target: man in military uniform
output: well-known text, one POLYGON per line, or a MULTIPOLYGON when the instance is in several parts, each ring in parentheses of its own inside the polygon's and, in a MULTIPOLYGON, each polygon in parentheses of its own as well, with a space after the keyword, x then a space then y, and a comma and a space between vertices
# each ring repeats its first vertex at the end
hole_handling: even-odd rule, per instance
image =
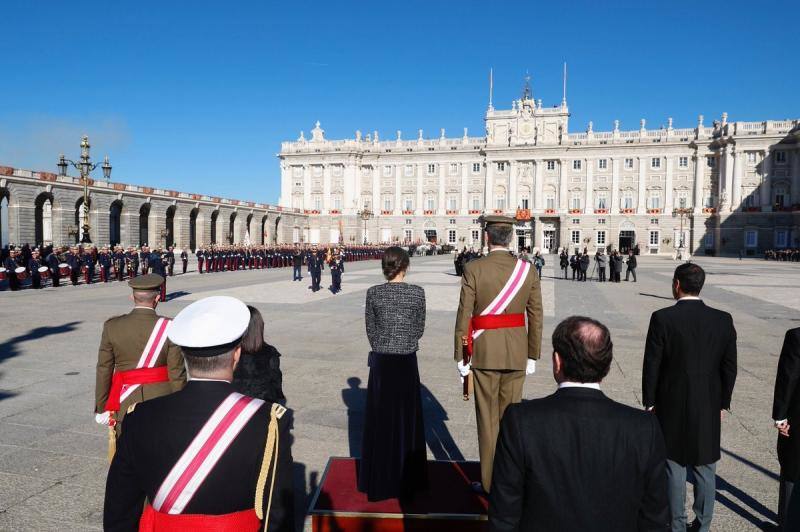
POLYGON ((185 383, 185 372, 181 350, 167 339, 172 320, 158 316, 155 310, 159 300, 159 289, 162 279, 159 275, 150 274, 132 279, 128 282, 133 291, 131 298, 135 306, 130 313, 109 319, 104 324, 98 355, 96 374, 95 407, 96 421, 101 424, 115 427, 117 436, 120 432, 120 424, 129 405, 171 393, 182 388, 185 383))
POLYGON ((455 328, 455 356, 462 379, 473 373, 482 485, 474 485, 477 492, 490 492, 492 468, 501 417, 509 404, 520 402, 525 375, 535 373, 535 362, 540 356, 543 315, 539 277, 531 269, 531 263, 513 258, 508 247, 512 238, 515 219, 504 216, 484 216, 490 253, 485 257, 471 261, 464 268, 459 306, 455 328), (472 352, 471 363, 465 364, 463 360, 464 338, 472 352))
POLYGON ((283 406, 239 394, 231 383, 241 352, 240 341, 248 326, 250 313, 245 304, 235 298, 219 296, 200 300, 186 307, 175 318, 169 332, 169 339, 182 347, 190 380, 182 391, 141 404, 130 410, 107 478, 103 520, 104 530, 179 530, 294 531, 291 445, 289 416, 283 406))
POLYGON ((324 257, 318 248, 315 243, 309 253, 306 260, 309 273, 312 279, 312 292, 316 292, 320 290, 321 278, 321 273, 324 268, 324 257))
POLYGON ((147 258, 148 267, 151 272, 160 276, 162 280, 160 291, 160 301, 166 301, 166 271, 164 262, 160 248, 154 248, 149 254, 147 258))

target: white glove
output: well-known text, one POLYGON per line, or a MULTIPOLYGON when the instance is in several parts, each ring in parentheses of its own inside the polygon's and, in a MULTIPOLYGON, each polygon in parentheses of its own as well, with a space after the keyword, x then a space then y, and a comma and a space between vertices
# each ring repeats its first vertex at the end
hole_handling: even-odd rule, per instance
POLYGON ((536 361, 532 359, 527 359, 526 375, 530 375, 535 373, 536 367, 536 361))
POLYGON ((464 364, 462 360, 457 363, 457 368, 459 373, 462 378, 462 379, 466 377, 470 374, 471 370, 471 364, 464 364))
POLYGON ((111 412, 109 411, 104 411, 106 412, 96 414, 95 417, 95 421, 99 424, 108 426, 110 422, 111 416, 111 412))

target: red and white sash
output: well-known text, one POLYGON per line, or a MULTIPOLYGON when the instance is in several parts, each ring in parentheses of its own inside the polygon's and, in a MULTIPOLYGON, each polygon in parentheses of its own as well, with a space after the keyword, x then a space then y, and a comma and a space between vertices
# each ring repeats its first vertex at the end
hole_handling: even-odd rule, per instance
MULTIPOLYGON (((480 314, 481 316, 502 314, 517 294, 523 285, 531 267, 530 263, 526 261, 518 259, 513 270, 511 275, 502 289, 494 299, 480 314)), ((483 333, 485 329, 477 329, 472 331, 472 340, 476 339, 483 333)))
MULTIPOLYGON (((172 320, 164 317, 158 319, 144 348, 136 367, 137 369, 154 367, 161 351, 167 339, 167 333, 172 320)), ((138 384, 124 384, 120 393, 120 397, 119 402, 121 403, 141 385, 138 384)))
POLYGON ((153 508, 157 511, 169 514, 181 514, 224 453, 249 420, 264 403, 263 400, 253 398, 234 392, 225 399, 201 429, 162 483, 152 503, 153 508))

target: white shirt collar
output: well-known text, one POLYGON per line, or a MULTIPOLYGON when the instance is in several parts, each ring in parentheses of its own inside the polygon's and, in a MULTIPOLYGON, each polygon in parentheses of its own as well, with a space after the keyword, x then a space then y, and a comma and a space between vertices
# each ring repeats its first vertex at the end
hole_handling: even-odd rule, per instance
POLYGON ((679 297, 678 301, 694 300, 698 300, 702 299, 698 296, 684 296, 680 298, 679 297))
POLYGON ((155 312, 155 309, 151 307, 143 306, 135 306, 134 309, 143 309, 150 310, 155 312))
POLYGON ((600 383, 587 383, 567 382, 563 382, 558 385, 558 389, 567 388, 588 388, 598 390, 600 390, 600 383))
POLYGON ((490 252, 503 251, 507 253, 511 252, 510 251, 509 248, 505 247, 494 247, 494 248, 490 250, 490 252))
POLYGON ((230 383, 232 382, 228 380, 218 379, 213 379, 203 378, 189 377, 188 380, 191 381, 213 382, 221 382, 230 383))

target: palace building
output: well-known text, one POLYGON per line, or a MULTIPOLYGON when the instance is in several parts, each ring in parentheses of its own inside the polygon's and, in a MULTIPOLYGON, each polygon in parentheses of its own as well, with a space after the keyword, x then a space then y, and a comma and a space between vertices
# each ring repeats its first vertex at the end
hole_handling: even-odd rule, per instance
POLYGON ((523 95, 506 110, 495 109, 490 99, 485 115, 485 136, 470 137, 465 127, 462 137, 447 137, 443 128, 437 138, 426 138, 420 129, 416 138, 381 140, 377 132, 340 140, 327 139, 318 121, 310 135, 281 145, 281 206, 309 214, 298 238, 305 242, 410 242, 431 241, 460 247, 481 246, 480 215, 494 213, 510 214, 518 219, 514 247, 529 246, 553 252, 562 247, 590 249, 612 246, 623 251, 638 246, 641 253, 665 254, 683 246, 691 253, 757 253, 769 248, 800 247, 800 119, 747 122, 730 121, 726 112, 707 126, 701 114, 694 128, 675 128, 670 117, 664 126, 649 129, 644 119, 636 130, 621 130, 617 120, 610 131, 595 131, 591 121, 583 131, 571 132, 566 93, 560 104, 545 108, 526 85, 523 95))

